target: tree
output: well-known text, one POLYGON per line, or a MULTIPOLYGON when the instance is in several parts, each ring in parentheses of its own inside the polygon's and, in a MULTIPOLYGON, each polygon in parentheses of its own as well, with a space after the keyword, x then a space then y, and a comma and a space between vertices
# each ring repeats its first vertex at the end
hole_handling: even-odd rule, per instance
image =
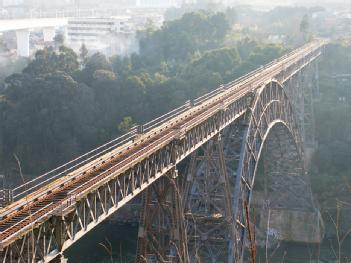
POLYGON ((35 76, 43 75, 51 73, 57 71, 62 71, 70 75, 71 75, 79 68, 78 58, 76 54, 73 50, 69 48, 64 46, 60 46, 57 52, 56 52, 50 48, 46 48, 42 50, 37 51, 34 58, 28 65, 23 72, 35 76))
POLYGON ((47 75, 34 78, 30 75, 23 74, 17 78, 22 82, 16 84, 16 86, 12 86, 13 82, 8 82, 8 91, 4 94, 10 103, 7 109, 6 118, 2 124, 4 129, 3 137, 7 139, 4 147, 7 154, 17 153, 23 160, 24 169, 37 172, 51 168, 61 162, 65 161, 70 158, 79 151, 79 137, 73 130, 76 124, 78 117, 72 114, 72 108, 75 107, 74 99, 78 95, 77 90, 78 85, 70 76, 63 72, 56 72, 47 75), (38 161, 42 164, 39 166, 35 165, 38 161), (48 158, 48 156, 56 156, 53 158, 48 158), (37 152, 34 156, 32 151, 37 152))
POLYGON ((111 71, 100 69, 98 70, 96 70, 93 75, 94 79, 100 81, 115 81, 117 79, 115 73, 111 71))
POLYGON ((25 73, 33 75, 41 75, 46 74, 55 70, 56 66, 56 54, 52 49, 48 48, 44 48, 43 50, 38 50, 35 54, 34 58, 23 71, 25 73))
POLYGON ((184 14, 181 19, 172 21, 165 22, 161 30, 139 34, 140 42, 140 55, 144 62, 144 65, 148 66, 158 64, 155 68, 162 62, 178 62, 188 60, 196 51, 204 51, 210 49, 219 47, 223 42, 223 40, 230 28, 229 23, 224 13, 220 12, 213 14, 202 11, 201 12, 184 14))
POLYGON ((304 34, 305 35, 309 32, 310 28, 310 22, 307 14, 305 14, 302 19, 300 25, 300 32, 304 34))
POLYGON ((62 34, 64 33, 57 33, 54 38, 55 49, 56 48, 57 50, 60 46, 64 45, 65 39, 64 35, 62 34))
POLYGON ((206 75, 210 75, 213 73, 218 73, 220 77, 219 79, 228 81, 233 78, 233 74, 236 69, 241 63, 240 57, 236 48, 228 49, 230 48, 222 48, 209 51, 203 53, 201 57, 192 61, 185 69, 183 74, 183 78, 191 80, 193 78, 197 78, 197 76, 206 75))
POLYGON ((135 124, 130 116, 126 117, 125 116, 118 126, 118 130, 123 133, 125 133, 129 131, 134 125, 135 127, 135 124))
POLYGON ((250 63, 253 64, 254 68, 256 68, 269 62, 273 60, 278 57, 282 56, 287 50, 286 49, 283 45, 279 44, 267 44, 269 45, 265 45, 257 46, 250 55, 249 60, 250 63))
POLYGON ((88 60, 88 52, 89 52, 85 44, 83 42, 82 44, 79 51, 80 51, 79 56, 81 65, 84 67, 86 64, 88 60))
POLYGON ((72 76, 78 69, 79 67, 78 57, 76 53, 70 48, 64 46, 60 46, 58 54, 57 52, 57 66, 56 70, 62 71, 72 76))
POLYGON ((84 69, 82 70, 81 74, 80 79, 88 85, 94 80, 94 73, 98 70, 105 70, 112 71, 111 63, 105 55, 99 52, 98 52, 94 54, 88 59, 84 69))

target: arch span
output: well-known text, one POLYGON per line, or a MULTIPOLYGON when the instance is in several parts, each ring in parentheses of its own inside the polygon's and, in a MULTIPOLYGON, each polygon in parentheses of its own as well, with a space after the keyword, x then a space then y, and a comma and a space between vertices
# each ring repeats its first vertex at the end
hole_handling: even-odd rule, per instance
POLYGON ((273 80, 261 87, 257 92, 252 106, 247 116, 247 127, 244 133, 234 192, 232 198, 235 227, 234 234, 234 244, 230 243, 229 250, 234 249, 229 253, 228 262, 241 261, 245 245, 245 241, 247 234, 248 221, 247 216, 251 205, 253 189, 255 185, 256 174, 258 173, 260 161, 264 155, 266 166, 263 175, 270 178, 269 187, 270 196, 268 197, 266 188, 266 195, 260 198, 267 198, 266 202, 273 202, 268 206, 283 209, 298 209, 311 211, 316 208, 313 202, 311 189, 309 181, 305 171, 303 141, 291 101, 282 84, 275 80, 273 80), (301 197, 300 199, 292 198, 293 195, 301 197), (295 203, 290 201, 295 199, 295 203), (290 190, 285 186, 289 186, 290 190))
POLYGON ((248 111, 242 116, 194 153, 190 161, 183 196, 186 228, 190 262, 196 262, 196 258, 200 258, 202 262, 225 262, 232 263, 241 261, 245 245, 245 236, 247 228, 247 220, 246 215, 250 205, 256 174, 258 173, 260 160, 265 159, 268 164, 267 172, 272 183, 269 187, 270 192, 275 194, 274 198, 278 200, 274 205, 284 208, 288 207, 286 200, 291 198, 292 192, 280 199, 279 193, 281 193, 284 182, 293 181, 289 187, 300 196, 305 196, 301 200, 295 198, 297 204, 302 204, 299 208, 306 208, 304 204, 307 199, 309 208, 313 209, 310 185, 305 174, 303 144, 298 123, 290 100, 283 86, 277 80, 272 80, 257 90, 248 111), (298 176, 299 180, 295 180, 298 176))

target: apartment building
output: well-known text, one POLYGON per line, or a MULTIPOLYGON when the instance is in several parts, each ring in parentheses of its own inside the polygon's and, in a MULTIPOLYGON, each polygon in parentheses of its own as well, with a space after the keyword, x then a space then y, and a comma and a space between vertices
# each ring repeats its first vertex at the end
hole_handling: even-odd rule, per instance
POLYGON ((129 22, 131 17, 125 16, 121 16, 119 17, 108 17, 104 18, 96 17, 87 17, 73 18, 69 19, 67 29, 67 44, 75 50, 78 51, 82 44, 84 43, 91 52, 98 51, 104 52, 108 55, 112 53, 124 53, 126 48, 129 45, 123 44, 127 41, 129 44, 131 38, 135 35, 129 22))

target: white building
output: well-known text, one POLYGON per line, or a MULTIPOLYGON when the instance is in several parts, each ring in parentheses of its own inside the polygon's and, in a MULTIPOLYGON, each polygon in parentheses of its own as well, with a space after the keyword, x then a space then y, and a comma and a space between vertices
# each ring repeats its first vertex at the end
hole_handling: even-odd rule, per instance
POLYGON ((179 5, 179 1, 175 0, 137 0, 136 2, 136 6, 142 8, 147 8, 145 7, 154 8, 167 8, 177 6, 179 5))
POLYGON ((83 42, 90 52, 99 51, 108 55, 117 54, 127 54, 134 51, 134 50, 135 33, 130 22, 130 17, 126 16, 119 17, 100 18, 96 17, 76 18, 69 19, 67 30, 67 41, 69 46, 78 52, 83 42))

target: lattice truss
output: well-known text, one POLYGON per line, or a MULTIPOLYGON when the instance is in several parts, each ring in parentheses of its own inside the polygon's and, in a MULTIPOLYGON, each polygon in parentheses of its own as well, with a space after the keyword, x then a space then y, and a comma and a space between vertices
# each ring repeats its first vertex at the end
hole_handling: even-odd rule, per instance
POLYGON ((141 217, 138 237, 137 262, 188 262, 188 258, 186 253, 187 249, 187 244, 186 235, 184 227, 184 214, 182 210, 182 200, 180 196, 178 174, 177 170, 173 170, 165 176, 161 178, 144 192, 142 198, 142 204, 141 217))
POLYGON ((234 238, 233 220, 232 193, 234 188, 236 173, 236 168, 239 161, 240 153, 240 144, 244 128, 239 121, 225 130, 218 136, 202 147, 193 154, 191 158, 183 196, 185 206, 184 208, 187 225, 187 230, 190 261, 193 262, 197 259, 201 259, 201 262, 222 262, 227 260, 229 251, 228 242, 234 238))

